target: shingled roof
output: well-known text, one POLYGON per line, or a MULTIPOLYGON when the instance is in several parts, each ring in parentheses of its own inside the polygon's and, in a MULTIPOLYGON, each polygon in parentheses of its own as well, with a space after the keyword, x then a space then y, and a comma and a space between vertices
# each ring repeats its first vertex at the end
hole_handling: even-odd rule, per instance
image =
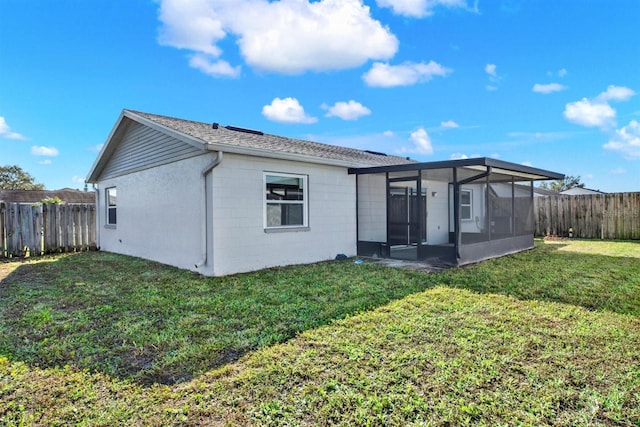
POLYGON ((66 203, 71 204, 95 204, 95 193, 91 191, 92 192, 76 190, 68 188, 58 190, 7 190, 9 189, 0 190, 0 201, 14 203, 38 203, 47 198, 55 198, 56 196, 66 203))
POLYGON ((407 158, 368 151, 267 134, 257 131, 229 126, 222 126, 217 124, 199 122, 129 110, 124 110, 123 114, 135 120, 136 116, 150 121, 156 124, 196 139, 206 144, 217 146, 224 151, 224 149, 250 150, 252 154, 259 155, 260 152, 269 153, 271 158, 274 153, 279 153, 302 156, 311 158, 332 160, 359 167, 366 166, 379 166, 401 164, 414 162, 407 158))

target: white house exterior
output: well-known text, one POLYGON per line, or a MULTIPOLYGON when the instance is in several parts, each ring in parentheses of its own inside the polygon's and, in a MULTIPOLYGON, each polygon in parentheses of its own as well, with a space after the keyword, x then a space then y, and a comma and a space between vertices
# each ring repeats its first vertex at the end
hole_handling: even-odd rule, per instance
POLYGON ((406 158, 264 134, 257 131, 123 110, 87 178, 96 188, 98 247, 102 250, 140 257, 213 276, 226 275, 282 265, 308 263, 332 259, 338 254, 386 257, 460 265, 533 247, 533 181, 564 178, 561 174, 486 158, 424 163, 417 163, 406 158))
POLYGON ((215 276, 251 271, 267 267, 320 261, 334 258, 337 254, 356 255, 356 231, 355 176, 347 173, 349 167, 407 163, 403 158, 267 135, 257 132, 124 110, 90 171, 87 181, 96 185, 98 246, 101 250, 135 256, 215 276), (292 184, 301 187, 293 192, 292 184), (293 196, 280 196, 289 191, 293 196))

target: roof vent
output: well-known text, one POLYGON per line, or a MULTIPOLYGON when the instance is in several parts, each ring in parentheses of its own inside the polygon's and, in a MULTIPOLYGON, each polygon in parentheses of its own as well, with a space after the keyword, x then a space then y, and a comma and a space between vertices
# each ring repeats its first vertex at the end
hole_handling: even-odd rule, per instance
POLYGON ((367 153, 380 156, 387 156, 387 154, 385 153, 379 152, 368 150, 363 150, 367 153))
POLYGON ((212 125, 212 129, 218 129, 219 125, 219 123, 215 122, 212 125))
POLYGON ((257 135, 264 135, 264 133, 262 131, 254 130, 243 128, 232 126, 226 126, 226 129, 234 131, 252 134, 257 135))

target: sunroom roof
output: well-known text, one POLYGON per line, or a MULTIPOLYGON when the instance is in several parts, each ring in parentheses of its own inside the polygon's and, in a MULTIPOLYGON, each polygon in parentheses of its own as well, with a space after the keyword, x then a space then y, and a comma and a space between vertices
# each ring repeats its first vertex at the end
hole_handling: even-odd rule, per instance
POLYGON ((357 168, 350 168, 348 172, 355 175, 370 174, 392 172, 404 172, 426 170, 460 168, 485 172, 491 168, 491 173, 501 174, 514 177, 523 180, 533 181, 536 180, 564 179, 564 175, 559 173, 523 165, 485 157, 478 158, 416 163, 357 168))

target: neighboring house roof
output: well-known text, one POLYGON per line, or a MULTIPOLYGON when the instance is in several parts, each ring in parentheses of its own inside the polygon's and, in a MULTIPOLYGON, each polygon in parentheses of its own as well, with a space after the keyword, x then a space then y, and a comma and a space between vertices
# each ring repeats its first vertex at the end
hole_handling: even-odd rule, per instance
POLYGON ((205 123, 129 110, 124 109, 92 168, 87 179, 88 182, 96 182, 116 147, 127 122, 134 121, 171 136, 200 149, 242 154, 264 157, 286 159, 350 167, 377 166, 410 163, 414 162, 407 158, 368 151, 267 134, 257 131, 229 126, 222 126, 215 123, 205 123))
POLYGON ((534 187, 534 197, 549 196, 554 196, 558 195, 558 193, 554 191, 547 189, 539 187, 534 187))
POLYGON ((95 204, 95 193, 92 192, 76 190, 68 188, 57 190, 0 190, 0 201, 14 203, 38 203, 47 198, 55 198, 56 196, 66 203, 75 204, 95 204))
POLYGON ((598 190, 594 190, 586 188, 580 187, 576 187, 566 190, 560 192, 560 194, 565 195, 581 195, 602 194, 607 194, 604 192, 602 192, 598 190))

